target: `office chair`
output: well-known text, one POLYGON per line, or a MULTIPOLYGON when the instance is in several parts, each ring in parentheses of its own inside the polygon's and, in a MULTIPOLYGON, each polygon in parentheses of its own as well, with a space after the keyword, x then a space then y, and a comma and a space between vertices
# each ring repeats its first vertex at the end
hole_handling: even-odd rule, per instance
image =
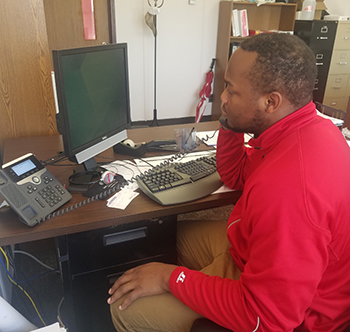
POLYGON ((318 102, 314 101, 315 104, 318 111, 324 114, 332 117, 338 119, 345 120, 345 117, 347 113, 339 109, 337 109, 333 107, 322 104, 318 102))

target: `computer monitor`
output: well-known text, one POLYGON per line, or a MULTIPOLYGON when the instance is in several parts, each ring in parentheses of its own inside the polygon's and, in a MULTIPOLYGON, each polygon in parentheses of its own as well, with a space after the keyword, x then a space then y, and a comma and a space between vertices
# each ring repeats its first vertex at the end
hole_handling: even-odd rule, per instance
POLYGON ((62 136, 65 154, 68 159, 79 164, 83 164, 86 171, 94 170, 97 165, 94 157, 109 148, 127 138, 126 129, 131 126, 130 111, 128 69, 127 44, 121 43, 53 51, 53 59, 58 112, 56 117, 58 130, 62 136))

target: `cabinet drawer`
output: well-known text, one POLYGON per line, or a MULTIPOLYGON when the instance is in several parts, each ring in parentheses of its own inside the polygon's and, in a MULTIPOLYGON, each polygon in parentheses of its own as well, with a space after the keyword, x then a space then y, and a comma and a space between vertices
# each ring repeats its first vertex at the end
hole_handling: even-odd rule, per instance
POLYGON ((70 332, 94 332, 98 331, 107 332, 116 332, 110 317, 110 309, 107 303, 108 291, 114 282, 127 270, 135 267, 139 265, 151 262, 160 262, 170 264, 176 264, 176 254, 166 254, 145 259, 132 264, 126 264, 121 267, 108 268, 78 275, 73 277, 69 280, 65 280, 65 300, 68 325, 70 332), (68 299, 72 299, 69 301, 70 309, 68 306, 68 299))
POLYGON ((310 42, 310 47, 312 48, 317 47, 321 47, 327 49, 329 48, 332 49, 334 42, 335 37, 337 28, 337 26, 336 22, 318 21, 314 21, 313 28, 311 35, 310 42))
POLYGON ((349 80, 349 75, 329 75, 327 82, 326 88, 325 95, 329 97, 345 97, 347 93, 348 82, 349 80))
POLYGON ((333 53, 331 62, 329 70, 329 74, 350 74, 350 50, 334 50, 333 53))
POLYGON ((344 22, 340 21, 338 24, 338 27, 334 45, 334 49, 350 49, 350 22, 344 22))
POLYGON ((323 101, 327 79, 327 75, 322 75, 318 74, 318 75, 315 82, 313 93, 313 100, 322 103, 323 101))
POLYGON ((332 50, 325 50, 317 48, 314 48, 313 51, 315 55, 316 63, 318 70, 318 74, 321 75, 327 75, 330 65, 331 60, 332 50))
POLYGON ((329 49, 331 50, 333 48, 334 40, 337 28, 337 23, 334 21, 312 21, 296 20, 294 28, 294 34, 304 40, 311 48, 329 49))
POLYGON ((128 262, 133 262, 142 260, 151 257, 176 251, 176 232, 177 220, 176 216, 172 216, 151 220, 146 220, 132 223, 128 223, 107 228, 73 234, 58 238, 59 255, 60 261, 69 263, 71 275, 75 275, 114 266, 122 265, 128 262))
POLYGON ((323 101, 323 104, 329 106, 339 109, 343 111, 346 111, 347 98, 343 97, 339 98, 334 97, 334 98, 326 96, 325 97, 323 101))

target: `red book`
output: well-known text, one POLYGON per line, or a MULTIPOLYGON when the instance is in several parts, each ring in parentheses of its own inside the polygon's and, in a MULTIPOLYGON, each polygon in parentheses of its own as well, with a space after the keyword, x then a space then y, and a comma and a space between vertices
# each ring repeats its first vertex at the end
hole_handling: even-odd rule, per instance
POLYGON ((248 23, 247 10, 245 9, 239 11, 240 16, 241 30, 241 35, 242 37, 246 37, 249 36, 249 30, 248 23))

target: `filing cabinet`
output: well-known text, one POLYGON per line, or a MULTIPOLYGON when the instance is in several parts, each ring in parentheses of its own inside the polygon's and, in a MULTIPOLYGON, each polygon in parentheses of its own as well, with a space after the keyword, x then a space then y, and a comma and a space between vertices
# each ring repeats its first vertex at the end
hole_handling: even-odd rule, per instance
POLYGON ((331 62, 335 38, 337 30, 337 22, 333 21, 329 21, 315 20, 311 21, 301 20, 295 20, 294 34, 304 40, 306 44, 310 46, 315 56, 316 64, 318 69, 318 73, 314 88, 313 100, 323 103, 331 62))
POLYGON ((131 223, 126 223, 121 225, 63 236, 57 238, 58 257, 60 264, 64 290, 64 313, 63 318, 68 328, 68 332, 94 332, 98 331, 109 332, 115 332, 110 315, 109 307, 107 303, 108 291, 115 281, 126 271, 139 265, 151 262, 160 262, 172 264, 177 264, 176 243, 177 216, 168 216, 170 217, 159 218, 131 223))
POLYGON ((337 30, 328 75, 323 102, 325 105, 337 108, 346 112, 348 102, 350 95, 350 21, 338 21, 337 24, 337 30))

